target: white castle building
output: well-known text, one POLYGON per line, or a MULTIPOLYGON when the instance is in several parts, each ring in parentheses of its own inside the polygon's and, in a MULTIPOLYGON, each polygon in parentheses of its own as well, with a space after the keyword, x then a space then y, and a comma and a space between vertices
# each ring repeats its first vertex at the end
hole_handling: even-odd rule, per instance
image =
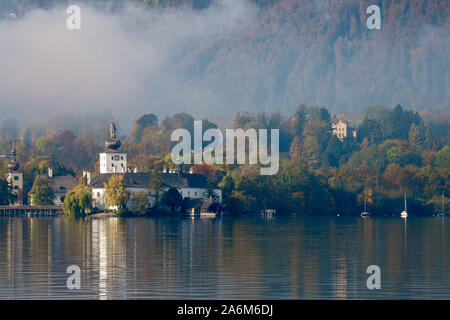
MULTIPOLYGON (((117 150, 122 146, 120 141, 116 136, 116 128, 113 120, 110 126, 110 138, 105 143, 105 151, 100 153, 100 173, 90 181, 89 174, 84 174, 87 178, 89 186, 92 188, 93 206, 101 210, 114 209, 106 204, 105 199, 105 189, 104 185, 112 175, 117 174, 123 175, 126 190, 130 192, 131 197, 138 192, 145 192, 148 196, 149 207, 154 205, 157 197, 161 199, 162 194, 171 188, 176 188, 184 200, 199 199, 208 199, 207 191, 208 187, 207 179, 204 175, 191 173, 184 173, 181 166, 175 170, 164 170, 160 175, 162 183, 162 187, 157 196, 157 190, 151 190, 150 185, 151 174, 138 172, 136 167, 133 171, 127 167, 127 154, 117 150)), ((222 203, 222 190, 215 187, 214 191, 217 197, 217 202, 222 203)), ((127 206, 131 205, 130 202, 127 206)))

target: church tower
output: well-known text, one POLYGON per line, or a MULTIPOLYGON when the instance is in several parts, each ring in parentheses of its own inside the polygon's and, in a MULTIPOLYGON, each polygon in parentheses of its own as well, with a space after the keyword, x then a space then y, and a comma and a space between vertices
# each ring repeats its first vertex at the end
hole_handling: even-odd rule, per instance
POLYGON ((113 173, 125 173, 127 170, 127 162, 126 153, 122 153, 116 150, 120 149, 121 143, 119 139, 117 139, 116 132, 116 127, 113 119, 111 123, 110 128, 109 139, 105 141, 105 151, 100 154, 100 174, 113 173))
POLYGON ((23 173, 17 171, 20 166, 16 159, 16 153, 15 142, 13 142, 12 149, 10 155, 11 160, 8 164, 8 171, 6 174, 6 178, 12 189, 13 194, 17 197, 14 204, 19 205, 23 204, 23 173))

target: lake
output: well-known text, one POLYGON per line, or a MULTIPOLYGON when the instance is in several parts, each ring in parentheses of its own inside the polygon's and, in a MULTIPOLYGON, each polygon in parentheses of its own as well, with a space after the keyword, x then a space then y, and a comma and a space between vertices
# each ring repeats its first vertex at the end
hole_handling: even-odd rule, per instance
POLYGON ((403 219, 391 217, 364 219, 353 217, 232 217, 196 219, 176 217, 134 218, 104 218, 81 220, 70 220, 63 217, 51 218, 25 217, 0 217, 0 299, 269 299, 450 299, 450 223, 448 218, 414 218, 403 219), (366 283, 369 276, 366 272, 369 265, 378 265, 381 271, 381 290, 368 290, 366 283), (65 283, 70 274, 65 272, 69 265, 78 265, 81 271, 81 289, 69 290, 65 283))

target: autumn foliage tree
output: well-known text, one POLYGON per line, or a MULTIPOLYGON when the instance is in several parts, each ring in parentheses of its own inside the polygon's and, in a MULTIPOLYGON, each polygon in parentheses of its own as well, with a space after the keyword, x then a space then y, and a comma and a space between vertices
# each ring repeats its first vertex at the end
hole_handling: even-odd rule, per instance
POLYGON ((51 180, 48 177, 44 176, 42 177, 37 177, 34 182, 33 186, 31 190, 31 195, 33 200, 33 204, 38 205, 54 205, 54 192, 51 180))
POLYGON ((108 183, 104 183, 105 191, 105 201, 107 205, 113 208, 113 210, 120 214, 125 213, 127 209, 126 205, 130 199, 130 195, 129 191, 125 189, 124 175, 114 174, 109 178, 108 183))

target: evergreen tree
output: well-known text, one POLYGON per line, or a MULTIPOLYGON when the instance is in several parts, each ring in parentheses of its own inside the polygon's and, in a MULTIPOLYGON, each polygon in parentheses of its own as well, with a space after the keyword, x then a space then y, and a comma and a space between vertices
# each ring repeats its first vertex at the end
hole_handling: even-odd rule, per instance
POLYGON ((294 116, 291 117, 289 121, 289 130, 292 135, 300 138, 301 139, 303 135, 303 131, 306 121, 306 112, 307 108, 306 106, 301 104, 302 105, 297 106, 294 112, 294 116))
POLYGON ((325 151, 325 153, 328 159, 329 165, 333 167, 338 167, 339 165, 339 160, 343 153, 343 149, 341 141, 334 135, 330 138, 330 139, 327 147, 325 151))
POLYGON ((409 143, 411 147, 414 151, 422 152, 423 151, 431 148, 432 147, 432 143, 431 138, 429 131, 425 126, 420 124, 418 125, 412 124, 409 133, 409 143))
POLYGON ((1 178, 0 179, 0 205, 8 205, 10 202, 10 190, 8 182, 5 179, 1 178))
POLYGON ((169 207, 171 211, 175 211, 177 207, 181 207, 183 200, 181 195, 177 189, 172 187, 170 188, 169 188, 167 192, 165 192, 163 201, 165 205, 169 207))

